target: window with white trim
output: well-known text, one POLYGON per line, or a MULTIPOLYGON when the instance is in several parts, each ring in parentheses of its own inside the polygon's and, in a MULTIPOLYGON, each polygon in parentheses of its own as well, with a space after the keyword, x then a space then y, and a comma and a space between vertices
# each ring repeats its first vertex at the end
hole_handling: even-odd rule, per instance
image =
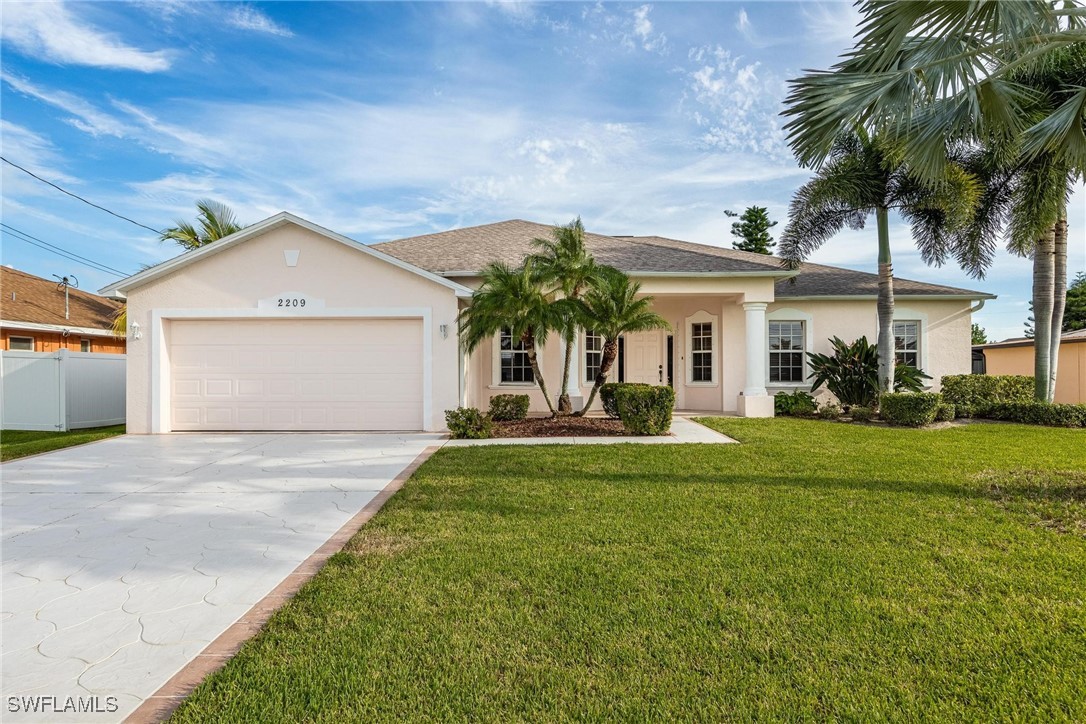
POLYGON ((713 322, 692 322, 690 326, 690 357, 691 383, 712 383, 714 379, 713 370, 714 365, 713 322))
POLYGON ((80 344, 80 352, 92 352, 92 341, 89 339, 81 339, 80 344))
POLYGON ((30 351, 34 351, 34 340, 32 337, 10 336, 8 339, 8 350, 30 351))
POLYGON ((584 334, 584 360, 585 382, 590 383, 594 383, 602 365, 603 349, 604 341, 602 336, 590 330, 586 330, 584 334))
POLYGON ((805 375, 804 355, 805 339, 804 321, 770 321, 768 331, 769 355, 769 381, 777 383, 800 383, 804 381, 805 375))
POLYGON ((534 382, 534 377, 528 355, 523 340, 519 338, 514 339, 510 329, 502 328, 499 337, 500 382, 504 384, 529 384, 534 382))
POLYGON ((920 322, 915 320, 907 320, 905 321, 894 321, 893 326, 895 360, 899 364, 906 364, 920 370, 920 322))

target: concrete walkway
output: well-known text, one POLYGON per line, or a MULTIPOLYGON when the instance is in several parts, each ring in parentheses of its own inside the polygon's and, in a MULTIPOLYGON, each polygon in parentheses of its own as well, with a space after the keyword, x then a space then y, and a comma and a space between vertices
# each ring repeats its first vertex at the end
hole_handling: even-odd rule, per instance
POLYGON ((5 721, 120 721, 288 576, 429 446, 440 445, 443 434, 240 434, 126 436, 2 465, 2 690, 5 721), (39 707, 39 714, 13 713, 11 697, 20 697, 15 706, 39 707), (68 698, 89 711, 60 713, 68 698))
POLYGON ((730 444, 738 441, 684 417, 675 416, 672 421, 671 434, 662 436, 628 437, 619 436, 573 437, 495 438, 475 440, 470 439, 450 440, 445 443, 444 447, 466 447, 486 445, 530 445, 553 444, 595 445, 604 444, 680 444, 687 443, 730 444))

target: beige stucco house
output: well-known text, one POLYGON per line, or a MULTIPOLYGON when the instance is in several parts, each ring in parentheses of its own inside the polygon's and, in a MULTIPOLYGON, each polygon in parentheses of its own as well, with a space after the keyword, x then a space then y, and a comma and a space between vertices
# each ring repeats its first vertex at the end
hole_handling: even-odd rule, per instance
MULTIPOLYGON (((284 212, 203 248, 189 252, 103 289, 101 293, 126 300, 129 312, 128 429, 131 434, 194 430, 442 430, 445 410, 460 405, 486 407, 491 396, 505 392, 528 392, 535 410, 546 408, 517 341, 502 335, 465 356, 458 345, 456 320, 478 283, 480 270, 491 260, 519 264, 532 247, 532 238, 549 236, 552 226, 514 220, 367 246, 284 212)), ((874 274, 812 264, 790 271, 773 257, 663 238, 587 235, 586 244, 598 262, 617 267, 637 279, 672 329, 631 335, 622 340, 613 379, 674 385, 679 409, 771 416, 776 391, 808 388, 805 351, 829 351, 828 339, 877 335, 874 274)), ((936 388, 941 375, 970 372, 970 316, 991 294, 898 279, 895 323, 898 356, 926 370, 936 388)), ((587 396, 600 356, 601 340, 589 331, 578 336, 570 391, 576 401, 587 396)), ((563 342, 554 336, 541 349, 544 375, 552 387, 559 387, 563 342)))

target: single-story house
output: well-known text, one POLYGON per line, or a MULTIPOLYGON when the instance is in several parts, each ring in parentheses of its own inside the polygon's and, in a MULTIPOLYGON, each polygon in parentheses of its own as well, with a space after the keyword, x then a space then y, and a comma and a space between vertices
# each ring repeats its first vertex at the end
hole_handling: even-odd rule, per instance
POLYGON ((45 279, 6 266, 0 268, 0 343, 2 349, 39 352, 55 352, 61 349, 77 352, 124 354, 127 340, 115 336, 112 330, 113 318, 122 305, 116 301, 69 286, 67 292, 54 280, 45 279))
MULTIPOLYGON (((458 342, 457 314, 470 300, 484 266, 493 260, 519 264, 532 248, 532 239, 551 235, 552 226, 515 220, 371 245, 363 244, 290 214, 282 212, 215 243, 184 254, 103 289, 101 293, 126 299, 131 330, 128 372, 128 429, 131 434, 195 430, 443 430, 445 410, 463 405, 485 408, 491 395, 508 392, 528 393, 534 410, 546 409, 518 342, 503 334, 465 356, 458 342)), ((877 280, 874 274, 814 264, 788 271, 773 257, 663 238, 587 234, 585 243, 598 262, 619 268, 638 280, 672 329, 626 336, 614 379, 674 385, 678 408, 771 417, 775 391, 809 388, 804 351, 829 351, 829 336, 875 338, 877 280)), ((991 294, 900 279, 896 280, 898 356, 928 372, 936 389, 941 375, 970 372, 970 316, 991 294)), ((589 331, 578 335, 571 394, 581 400, 587 395, 600 358, 600 339, 589 331)), ((563 341, 552 336, 540 350, 546 380, 558 388, 563 341)))
MULTIPOLYGON (((1057 379, 1054 401, 1058 403, 1086 403, 1086 329, 1063 333, 1061 337, 1057 368, 1057 379)), ((1010 339, 1000 342, 974 346, 974 352, 983 355, 985 375, 1034 375, 1034 339, 1022 337, 1010 339)))

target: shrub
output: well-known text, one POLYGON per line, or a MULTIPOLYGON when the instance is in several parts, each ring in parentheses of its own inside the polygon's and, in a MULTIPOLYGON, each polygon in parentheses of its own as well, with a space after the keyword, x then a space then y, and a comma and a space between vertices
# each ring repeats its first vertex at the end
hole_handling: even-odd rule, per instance
POLYGON ((779 392, 774 397, 775 415, 780 416, 788 416, 807 417, 813 415, 817 410, 817 405, 813 397, 805 391, 796 391, 791 393, 779 392))
POLYGON ((968 419, 979 415, 976 415, 976 409, 973 405, 961 403, 954 403, 955 411, 955 417, 958 418, 968 419))
POLYGON ((1054 404, 1039 402, 1002 402, 985 406, 978 416, 983 416, 991 419, 1012 421, 1027 424, 1061 427, 1086 427, 1086 404, 1054 404))
POLYGON ((880 415, 883 420, 895 425, 914 427, 920 427, 931 424, 935 420, 938 408, 942 401, 941 395, 936 393, 888 393, 882 395, 880 399, 880 415))
POLYGON ((857 406, 850 409, 850 413, 851 417, 854 422, 867 422, 873 419, 875 414, 874 410, 870 408, 857 406))
MULTIPOLYGON (((812 392, 825 385, 843 405, 850 407, 855 406, 874 407, 877 403, 879 395, 877 346, 870 344, 864 336, 850 344, 834 336, 830 341, 835 353, 831 356, 815 353, 807 353, 813 379, 812 392)), ((916 368, 900 364, 895 367, 895 392, 920 392, 923 388, 923 380, 932 378, 916 368)))
POLYGON ((954 420, 956 415, 956 406, 950 403, 942 402, 936 407, 935 420, 945 422, 954 420))
POLYGON ((522 420, 527 417, 530 401, 529 395, 499 394, 491 398, 488 415, 493 421, 515 421, 522 420))
POLYGON ((604 411, 609 417, 617 419, 619 415, 615 397, 615 391, 622 387, 652 387, 651 385, 640 383, 604 383, 600 388, 599 395, 604 411))
POLYGON ((631 384, 618 387, 615 392, 615 399, 619 417, 628 432, 635 435, 663 435, 669 433, 675 398, 674 389, 668 386, 655 386, 640 384, 631 384))
POLYGON ((445 414, 447 426, 453 439, 485 439, 491 436, 493 426, 491 419, 475 408, 458 408, 453 410, 446 410, 445 414))
POLYGON ((834 403, 827 403, 818 409, 817 414, 820 419, 829 420, 838 420, 841 415, 841 408, 834 403))
POLYGON ((943 399, 957 406, 968 405, 973 407, 1002 402, 1032 402, 1034 397, 1034 380, 1033 376, 1007 375, 997 376, 991 375, 948 375, 941 378, 943 399))

